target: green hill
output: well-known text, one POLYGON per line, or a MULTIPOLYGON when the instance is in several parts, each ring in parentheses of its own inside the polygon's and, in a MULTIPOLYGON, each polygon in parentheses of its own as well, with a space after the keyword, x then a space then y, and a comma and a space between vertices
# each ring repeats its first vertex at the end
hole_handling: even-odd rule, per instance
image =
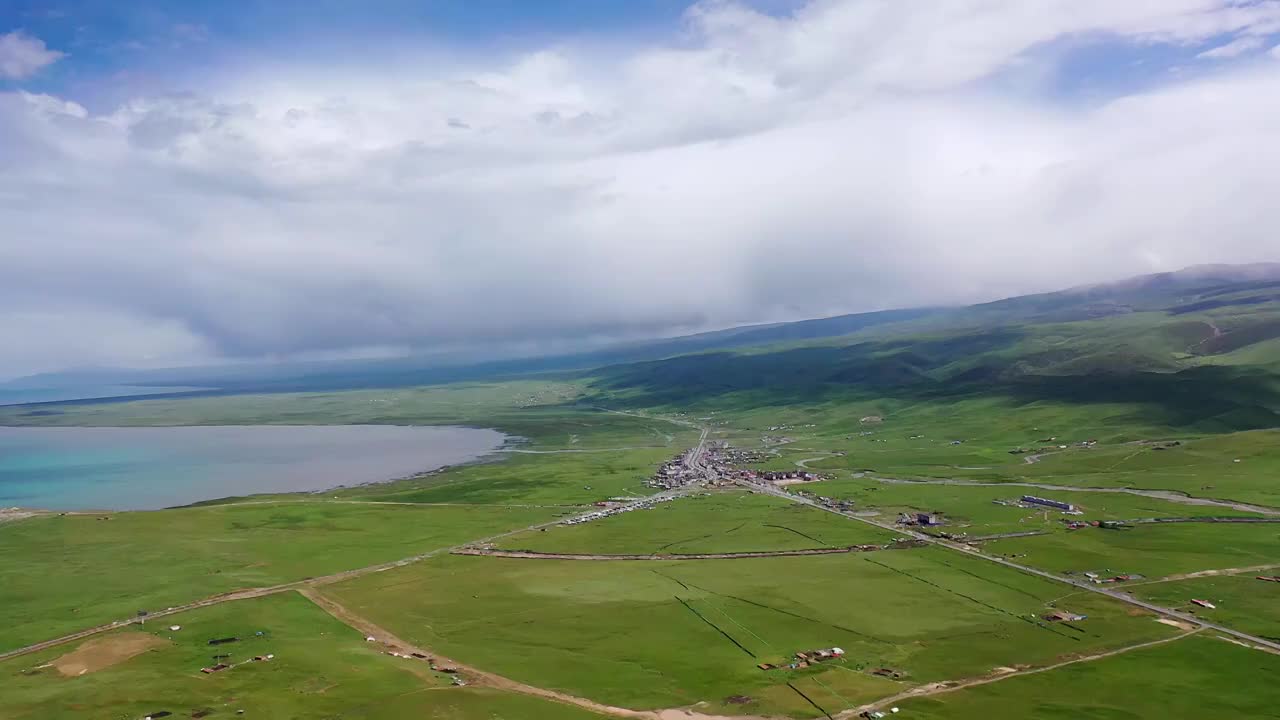
POLYGON ((606 367, 593 372, 596 399, 636 406, 690 404, 712 408, 779 405, 840 399, 883 398, 917 402, 996 396, 1022 404, 1044 401, 1074 404, 1125 403, 1143 405, 1168 425, 1215 432, 1280 426, 1280 355, 1275 352, 1280 334, 1280 279, 1280 265, 1203 268, 935 313, 899 323, 875 325, 841 337, 712 352, 606 367))

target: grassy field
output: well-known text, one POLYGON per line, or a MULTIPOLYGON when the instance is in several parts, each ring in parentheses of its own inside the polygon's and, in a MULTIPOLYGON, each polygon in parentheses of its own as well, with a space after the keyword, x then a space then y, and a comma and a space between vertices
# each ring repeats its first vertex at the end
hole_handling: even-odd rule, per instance
POLYGON ((902 684, 869 675, 867 670, 885 665, 903 671, 913 683, 984 674, 1001 665, 1052 662, 1055 658, 1166 636, 1173 630, 1106 598, 1079 598, 1070 609, 1090 616, 1076 629, 1037 623, 1033 618, 1064 592, 1060 585, 944 551, 930 548, 865 554, 757 560, 602 562, 503 559, 450 556, 326 588, 326 594, 411 641, 525 682, 632 708, 680 707, 703 701, 724 712, 814 714, 814 708, 785 684, 790 681, 830 712, 894 692, 902 684), (760 671, 756 663, 783 661, 799 650, 839 646, 848 652, 846 662, 816 669, 760 671), (728 707, 724 700, 737 694, 753 698, 751 704, 728 707))
MULTIPOLYGON (((1280 364, 1275 360, 1280 304, 1230 292, 1172 284, 1147 297, 1115 296, 1116 314, 1093 319, 1095 299, 1066 294, 1017 299, 837 338, 778 334, 787 345, 688 355, 551 378, 413 388, 226 396, 0 408, 0 425, 457 424, 498 429, 518 438, 501 458, 406 480, 263 504, 223 502, 163 512, 34 518, 0 525, 0 650, 234 589, 271 585, 399 559, 573 514, 591 502, 652 493, 644 483, 659 463, 695 444, 700 424, 739 447, 768 449, 767 469, 820 469, 839 478, 805 491, 847 498, 888 518, 905 511, 943 511, 950 531, 974 536, 1035 530, 1045 535, 987 542, 986 549, 1053 572, 1142 573, 1150 578, 1279 561, 1280 525, 1147 524, 1120 531, 1063 529, 1061 514, 993 504, 1028 492, 1074 502, 1088 521, 1248 513, 1243 509, 1196 506, 1115 493, 880 483, 874 477, 1161 490, 1280 509, 1280 364)), ((1129 605, 932 546, 861 554, 717 561, 567 561, 448 556, 320 588, 351 609, 412 641, 517 680, 633 709, 691 707, 711 713, 808 717, 840 711, 923 684, 1036 667, 1174 635, 1177 631, 1129 605), (804 669, 760 671, 756 663, 784 661, 798 651, 833 646, 849 651, 842 662, 804 669), (1052 625, 1038 619, 1052 606, 1089 616, 1084 621, 1052 625), (881 666, 906 674, 897 682, 869 673, 881 666)), ((179 633, 132 629, 105 637, 158 645, 118 665, 70 678, 42 665, 76 649, 70 646, 0 664, 0 719, 100 716, 132 720, 165 708, 182 717, 203 707, 225 716, 370 718, 424 717, 445 720, 586 718, 582 711, 482 688, 450 689, 446 680, 387 656, 301 597, 289 594, 183 613, 179 633), (278 659, 205 677, 210 635, 245 635, 232 653, 274 652, 278 659)), ((1280 670, 1273 656, 1203 636, 902 704, 904 718, 1002 717, 1132 719, 1276 716, 1280 670)), ((588 553, 725 552, 886 542, 893 533, 765 496, 724 492, 582 525, 528 533, 499 542, 505 548, 588 553)), ((1269 637, 1280 635, 1280 587, 1249 575, 1129 585, 1136 595, 1181 609, 1194 596, 1219 604, 1204 617, 1269 637)))
POLYGON ((842 478, 865 471, 878 476, 905 478, 950 478, 989 482, 1030 482, 1079 487, 1134 488, 1175 491, 1193 496, 1233 500, 1280 508, 1280 490, 1271 480, 1280 469, 1280 430, 1263 430, 1199 436, 1181 430, 1136 422, 1125 406, 1044 404, 1022 405, 992 398, 952 402, 932 402, 899 407, 899 403, 821 403, 813 407, 724 413, 719 416, 734 430, 740 445, 757 445, 761 435, 787 436, 794 442, 775 448, 780 455, 764 465, 773 469, 793 468, 797 460, 820 457, 808 463, 809 468, 832 471, 842 478), (862 424, 863 417, 883 417, 881 422, 862 424), (1094 439, 1099 444, 1086 448, 1075 444, 1094 439), (1028 456, 1038 456, 1038 462, 1027 463, 1028 456), (769 431, 780 424, 785 430, 769 431), (1009 454, 1020 448, 1025 454, 1009 454), (1163 447, 1174 440, 1178 446, 1163 447))
POLYGON ((627 554, 650 553, 713 553, 800 549, 888 543, 897 535, 778 498, 738 490, 684 498, 646 510, 630 512, 575 526, 559 526, 511 536, 497 543, 498 547, 542 552, 627 554))
POLYGON ((9 649, 133 615, 139 609, 157 610, 235 589, 266 586, 390 561, 549 520, 555 511, 541 508, 464 507, 424 507, 311 501, 298 503, 229 505, 151 512, 36 517, 0 525, 0 603, 5 621, 0 628, 0 649, 9 649))
POLYGON ((1192 637, 1090 663, 1077 664, 1039 674, 1028 675, 932 697, 901 701, 898 717, 931 720, 985 720, 989 718, 1009 718, 1117 720, 1197 720, 1201 718, 1275 718, 1280 704, 1280 658, 1207 637, 1192 637))
POLYGON ((885 483, 867 479, 830 480, 802 488, 817 494, 854 501, 859 509, 874 509, 891 518, 901 512, 938 512, 947 518, 946 530, 978 535, 1037 530, 1059 531, 1064 527, 1063 520, 1082 521, 1120 520, 1125 521, 1148 518, 1170 518, 1206 515, 1244 517, 1258 517, 1256 513, 1221 507, 1191 506, 1162 499, 1119 493, 1060 491, 1039 488, 885 483), (1018 500, 1024 493, 1074 504, 1084 514, 1077 516, 1069 516, 1049 508, 1032 509, 996 503, 1018 500))
POLYGON ((494 428, 524 440, 523 448, 537 449, 597 450, 629 446, 656 447, 688 446, 685 440, 698 432, 658 419, 618 413, 575 403, 581 394, 581 383, 535 380, 388 389, 151 399, 42 406, 0 406, 0 425, 41 426, 127 426, 375 424, 410 425, 459 425, 494 428))
POLYGON ((142 628, 118 631, 89 642, 95 644, 78 652, 89 660, 79 670, 58 659, 78 650, 72 646, 0 663, 0 718, 7 720, 90 717, 134 720, 166 709, 176 717, 189 717, 196 711, 207 710, 211 719, 235 717, 282 718, 343 718, 372 720, 411 717, 445 720, 584 720, 597 715, 556 703, 484 689, 452 688, 448 676, 431 672, 422 662, 391 657, 299 595, 288 594, 191 611, 142 628), (155 647, 111 666, 108 659, 114 643, 133 640, 136 635, 154 639, 155 647), (269 662, 248 662, 212 675, 201 674, 200 668, 214 664, 213 654, 231 654, 221 661, 237 665, 257 655, 275 655, 269 662), (238 636, 242 641, 210 648, 208 639, 238 636), (180 631, 170 632, 169 624, 182 626, 180 631))
MULTIPOLYGON (((1280 583, 1259 581, 1256 577, 1280 575, 1280 568, 1265 571, 1196 578, 1170 582, 1148 584, 1131 587, 1129 591, 1142 598, 1169 607, 1182 609, 1212 622, 1218 623, 1262 637, 1280 640, 1280 583), (1192 598, 1209 600, 1217 609, 1206 609, 1189 603, 1192 598)), ((1280 557, 1272 557, 1273 562, 1280 564, 1280 557)))
POLYGON ((421 424, 467 423, 468 418, 481 418, 499 413, 555 407, 581 394, 576 384, 539 381, 516 381, 497 383, 477 383, 393 389, 257 394, 149 399, 122 402, 62 403, 53 405, 0 407, 0 424, 104 426, 312 424, 421 424))
POLYGON ((333 494, 350 499, 422 503, 474 503, 568 505, 586 504, 618 496, 646 496, 655 492, 644 484, 661 463, 696 443, 696 435, 689 435, 689 444, 602 452, 571 452, 548 454, 513 453, 502 462, 473 464, 425 478, 348 489, 333 494))
POLYGON ((1013 538, 988 542, 985 547, 988 552, 1018 557, 1020 563, 1056 572, 1110 571, 1116 573, 1138 573, 1153 579, 1176 574, 1215 569, 1250 566, 1278 562, 1277 551, 1280 546, 1280 525, 1200 524, 1176 524, 1172 525, 1142 525, 1123 530, 1084 529, 1070 533, 1061 532, 1042 536, 1013 538))

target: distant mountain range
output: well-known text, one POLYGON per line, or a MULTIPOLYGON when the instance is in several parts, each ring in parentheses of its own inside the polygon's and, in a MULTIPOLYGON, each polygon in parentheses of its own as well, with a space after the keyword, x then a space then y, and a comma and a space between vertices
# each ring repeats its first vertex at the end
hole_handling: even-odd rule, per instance
MULTIPOLYGON (((862 313, 794 322, 747 326, 668 339, 627 343, 593 351, 559 355, 503 359, 445 356, 327 362, 256 364, 150 370, 95 368, 36 375, 0 385, 0 404, 8 404, 178 392, 197 387, 202 392, 274 392, 404 386, 487 379, 552 372, 575 371, 696 354, 759 347, 833 343, 841 339, 910 342, 909 338, 961 332, 970 333, 1039 324, 1069 323, 1155 312, 1166 320, 1189 319, 1205 314, 1228 313, 1232 317, 1222 322, 1193 320, 1164 331, 1188 336, 1187 355, 1199 355, 1235 350, 1280 337, 1280 313, 1273 319, 1270 311, 1280 307, 1280 262, 1248 265, 1208 265, 958 308, 921 308, 862 313)), ((1095 352, 1092 361, 1082 361, 1078 353, 1048 353, 1086 366, 1095 361, 1098 368, 1129 366, 1151 369, 1169 365, 1161 353, 1122 360, 1114 354, 1103 363, 1095 352)))

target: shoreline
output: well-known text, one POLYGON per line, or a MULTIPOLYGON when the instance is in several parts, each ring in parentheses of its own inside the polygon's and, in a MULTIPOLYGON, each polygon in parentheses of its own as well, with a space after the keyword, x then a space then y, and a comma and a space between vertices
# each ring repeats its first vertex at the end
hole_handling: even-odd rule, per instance
POLYGON ((462 423, 434 424, 372 423, 322 424, 310 423, 256 423, 251 425, 217 424, 150 425, 67 425, 53 426, 31 425, 0 425, 0 430, 134 430, 188 428, 314 427, 319 428, 388 427, 481 430, 495 432, 502 436, 502 442, 498 446, 480 453, 468 460, 446 464, 430 469, 352 484, 343 483, 310 490, 272 491, 228 495, 155 508, 133 508, 117 509, 95 508, 58 509, 20 505, 0 506, 0 525, 34 517, 80 515, 104 515, 124 513, 147 513, 235 504, 255 498, 285 496, 299 498, 331 492, 424 479, 453 470, 470 466, 505 461, 512 456, 511 448, 531 442, 527 438, 507 433, 497 428, 462 423))

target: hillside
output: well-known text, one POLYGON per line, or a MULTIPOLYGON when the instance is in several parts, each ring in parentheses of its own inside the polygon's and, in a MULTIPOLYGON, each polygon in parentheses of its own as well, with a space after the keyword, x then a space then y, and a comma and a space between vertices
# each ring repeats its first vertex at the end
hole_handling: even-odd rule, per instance
MULTIPOLYGON (((1077 375, 1092 372, 1173 371, 1204 363, 1242 364, 1238 351, 1254 349, 1280 337, 1280 264, 1206 266, 964 307, 886 310, 767 325, 752 325, 679 337, 624 343, 584 352, 530 357, 496 357, 480 354, 444 354, 389 359, 134 370, 100 368, 44 374, 0 384, 0 404, 116 395, 163 394, 198 387, 204 393, 282 392, 402 387, 488 380, 557 373, 731 351, 733 356, 817 345, 846 348, 846 353, 804 354, 736 364, 724 377, 750 375, 775 362, 771 372, 813 361, 819 371, 828 356, 840 365, 828 379, 845 385, 864 376, 877 387, 924 381, 949 382, 1036 375, 1077 375)), ((716 358, 676 360, 672 367, 715 366, 716 358)), ((827 377, 803 373, 810 383, 827 377)), ((1267 363, 1266 356, 1243 364, 1267 363)))
POLYGON ((948 400, 996 394, 1024 404, 1045 400, 1072 403, 1124 402, 1145 405, 1171 425, 1213 432, 1280 426, 1280 265, 1200 268, 954 310, 822 341, 701 354, 604 368, 594 374, 598 397, 639 406, 679 403, 724 407, 880 397, 907 401, 948 400))

